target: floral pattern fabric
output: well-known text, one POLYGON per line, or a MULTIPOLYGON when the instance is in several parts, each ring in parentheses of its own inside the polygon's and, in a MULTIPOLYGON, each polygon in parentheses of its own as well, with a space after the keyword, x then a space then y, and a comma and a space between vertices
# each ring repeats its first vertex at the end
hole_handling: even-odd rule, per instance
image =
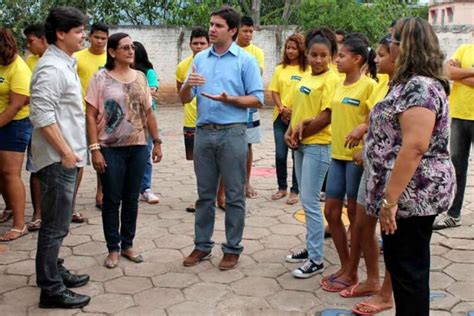
POLYGON ((426 108, 435 113, 436 117, 435 123, 428 149, 423 156, 411 180, 399 199, 397 217, 404 218, 415 216, 421 216, 436 215, 449 209, 454 198, 455 190, 455 172, 450 157, 448 140, 450 128, 449 113, 447 96, 442 86, 436 79, 420 76, 414 76, 405 84, 399 84, 392 87, 385 99, 378 103, 370 113, 369 131, 366 140, 364 152, 364 163, 367 168, 368 176, 366 187, 366 208, 369 215, 378 216, 386 186, 402 144, 401 127, 397 116, 413 106, 426 108))

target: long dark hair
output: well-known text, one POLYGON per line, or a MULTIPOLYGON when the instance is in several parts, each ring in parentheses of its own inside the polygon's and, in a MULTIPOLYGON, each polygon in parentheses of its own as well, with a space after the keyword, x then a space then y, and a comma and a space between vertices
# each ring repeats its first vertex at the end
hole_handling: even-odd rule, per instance
POLYGON ((125 33, 116 33, 109 36, 107 43, 107 58, 105 66, 104 65, 105 69, 110 70, 114 69, 115 65, 115 58, 111 56, 109 50, 111 49, 116 50, 118 47, 120 40, 121 40, 126 37, 129 37, 129 35, 125 33))
POLYGON ((14 37, 12 33, 9 29, 4 28, 0 28, 0 59, 2 66, 6 66, 13 62, 15 57, 18 53, 17 44, 14 37))
POLYGON ((370 76, 374 80, 378 81, 377 76, 377 67, 375 61, 376 53, 374 49, 369 46, 369 42, 366 36, 361 33, 352 33, 347 35, 343 42, 343 46, 347 48, 352 54, 356 55, 360 55, 362 58, 362 62, 361 66, 367 63, 370 76))
POLYGON ((134 68, 142 72, 146 75, 146 74, 149 69, 153 69, 153 65, 152 64, 149 60, 147 52, 143 44, 137 41, 134 41, 133 43, 136 49, 135 48, 135 53, 134 68))
POLYGON ((280 64, 283 65, 283 68, 290 64, 290 59, 287 57, 286 52, 286 48, 287 44, 291 41, 295 43, 297 47, 299 53, 298 60, 299 66, 301 71, 305 72, 308 66, 308 62, 307 59, 305 55, 304 38, 301 34, 297 33, 291 35, 287 38, 285 42, 283 56, 282 60, 280 64))

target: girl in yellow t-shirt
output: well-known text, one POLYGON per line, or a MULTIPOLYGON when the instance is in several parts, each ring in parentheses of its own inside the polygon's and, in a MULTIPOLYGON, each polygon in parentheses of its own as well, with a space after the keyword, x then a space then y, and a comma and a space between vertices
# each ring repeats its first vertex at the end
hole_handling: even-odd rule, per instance
POLYGON ((29 86, 31 78, 31 72, 27 65, 18 54, 16 42, 10 30, 0 27, 0 178, 2 191, 7 207, 0 216, 0 222, 7 222, 13 215, 13 223, 12 228, 0 237, 0 242, 14 240, 29 233, 24 219, 25 203, 25 188, 21 176, 22 165, 25 151, 30 141, 33 129, 29 119, 29 86))
MULTIPOLYGON (((285 49, 281 63, 277 66, 273 75, 269 88, 275 106, 273 116, 273 125, 275 144, 275 152, 276 170, 278 186, 278 191, 272 195, 272 200, 278 200, 284 198, 287 194, 288 185, 287 178, 287 163, 288 147, 284 140, 284 135, 287 130, 292 111, 290 105, 290 101, 294 89, 300 82, 302 77, 311 71, 305 55, 304 38, 301 34, 296 33, 288 37, 285 43, 285 49)), ((297 203, 299 191, 298 184, 293 165, 292 180, 292 185, 287 203, 291 205, 297 203)))
MULTIPOLYGON (((354 154, 362 150, 362 144, 354 140, 350 141, 348 137, 359 125, 368 121, 369 108, 367 102, 377 82, 363 74, 362 68, 366 63, 371 77, 376 78, 375 52, 369 48, 367 39, 362 35, 357 33, 347 35, 337 55, 336 62, 339 72, 345 73, 345 79, 337 88, 331 103, 332 111, 331 121, 332 135, 332 159, 329 169, 326 187, 326 197, 325 214, 333 240, 337 250, 341 264, 341 269, 330 277, 323 278, 321 282, 323 289, 333 292, 341 291, 357 282, 346 282, 336 279, 348 268, 349 258, 348 240, 345 228, 341 218, 344 199, 347 195, 347 206, 348 216, 352 225, 355 221, 356 207, 356 200, 363 169, 360 165, 355 164, 353 158, 354 154)), ((354 230, 351 224, 350 233, 354 230)))
POLYGON ((331 132, 330 124, 331 118, 331 102, 336 87, 339 81, 338 75, 328 68, 332 58, 337 49, 336 37, 333 31, 328 28, 324 27, 309 32, 306 38, 308 61, 311 67, 311 73, 304 76, 294 91, 291 101, 292 109, 291 123, 285 135, 285 140, 290 148, 295 149, 294 155, 296 174, 300 188, 301 201, 305 213, 307 233, 305 249, 291 254, 286 257, 286 262, 305 262, 302 266, 291 273, 297 278, 308 278, 323 271, 323 260, 324 222, 319 199, 321 190, 330 162, 330 154, 331 132))

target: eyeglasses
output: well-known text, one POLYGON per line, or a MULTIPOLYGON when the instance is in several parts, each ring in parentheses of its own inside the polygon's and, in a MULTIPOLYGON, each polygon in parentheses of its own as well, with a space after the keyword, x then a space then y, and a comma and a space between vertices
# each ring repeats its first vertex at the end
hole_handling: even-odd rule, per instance
POLYGON ((136 46, 134 45, 123 45, 125 46, 121 46, 117 47, 117 50, 121 49, 120 50, 128 51, 132 50, 134 51, 136 50, 136 46))
POLYGON ((388 39, 389 44, 392 43, 398 45, 401 43, 401 42, 395 39, 391 38, 388 39))

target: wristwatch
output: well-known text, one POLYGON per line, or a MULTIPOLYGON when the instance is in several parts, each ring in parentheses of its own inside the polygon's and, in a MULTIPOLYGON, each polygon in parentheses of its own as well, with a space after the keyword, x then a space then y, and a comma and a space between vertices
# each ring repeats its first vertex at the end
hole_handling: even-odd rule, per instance
POLYGON ((157 144, 161 145, 162 144, 162 140, 159 138, 155 138, 157 139, 153 139, 153 144, 157 144))
POLYGON ((381 207, 387 209, 388 209, 392 208, 398 204, 398 202, 397 201, 389 203, 387 199, 383 198, 382 200, 382 204, 381 207))

